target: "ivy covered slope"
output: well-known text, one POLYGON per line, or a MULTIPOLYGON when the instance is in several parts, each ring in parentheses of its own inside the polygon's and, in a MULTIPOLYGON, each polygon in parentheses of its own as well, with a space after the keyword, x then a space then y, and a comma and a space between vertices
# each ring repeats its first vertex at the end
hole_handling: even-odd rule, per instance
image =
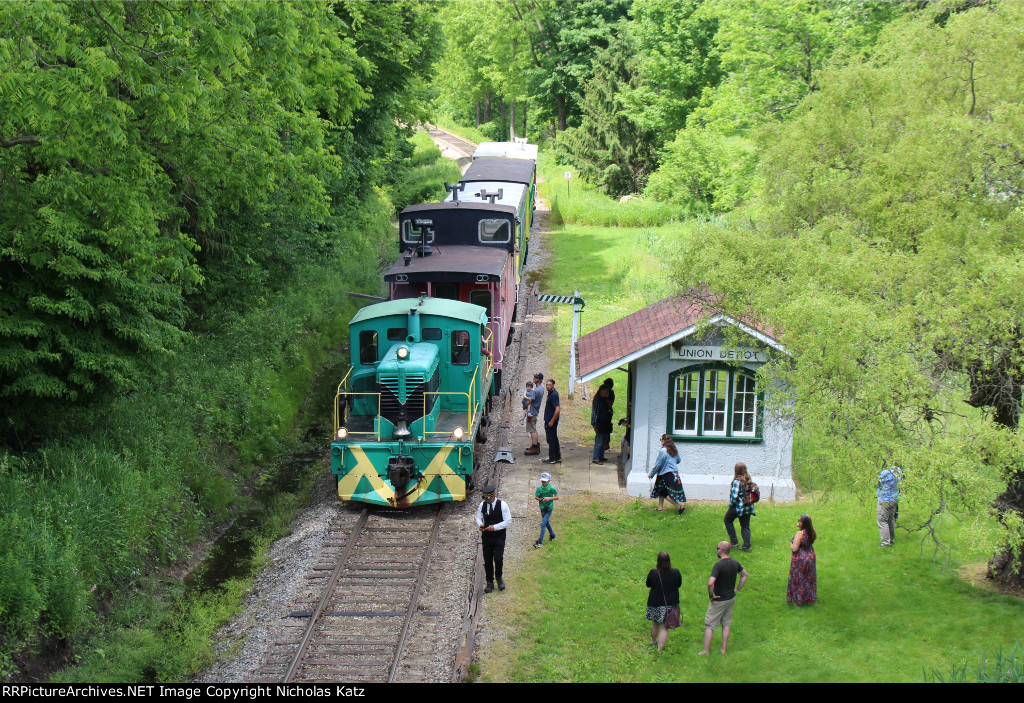
POLYGON ((314 372, 344 336, 345 290, 376 291, 378 262, 390 254, 390 191, 408 165, 410 126, 423 116, 423 90, 435 59, 438 28, 431 3, 319 2, 173 2, 7 2, 0 9, 0 506, 0 674, 15 669, 13 654, 45 634, 61 644, 77 642, 97 623, 92 610, 132 585, 153 565, 175 561, 201 527, 226 516, 240 483, 285 440, 314 372))

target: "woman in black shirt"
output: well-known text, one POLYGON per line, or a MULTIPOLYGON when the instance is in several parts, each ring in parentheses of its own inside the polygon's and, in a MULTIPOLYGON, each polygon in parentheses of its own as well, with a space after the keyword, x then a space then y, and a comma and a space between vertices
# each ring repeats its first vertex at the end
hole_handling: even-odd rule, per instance
POLYGON ((657 646, 659 652, 663 651, 668 635, 668 630, 679 626, 679 589, 682 583, 681 573, 676 569, 671 568, 669 555, 665 550, 658 555, 656 568, 651 570, 647 577, 646 584, 650 589, 646 612, 646 619, 652 622, 651 631, 652 645, 657 646))

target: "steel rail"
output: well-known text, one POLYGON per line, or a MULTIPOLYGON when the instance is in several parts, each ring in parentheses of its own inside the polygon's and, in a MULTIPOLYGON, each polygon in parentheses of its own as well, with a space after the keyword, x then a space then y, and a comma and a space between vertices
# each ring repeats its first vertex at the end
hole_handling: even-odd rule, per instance
POLYGON ((440 527, 443 504, 438 504, 438 509, 436 513, 429 543, 426 547, 422 565, 417 580, 416 585, 406 616, 401 634, 390 669, 387 682, 392 683, 394 679, 406 642, 410 626, 424 582, 425 577, 436 542, 440 527))
POLYGON ((296 672, 305 655, 307 647, 321 615, 327 603, 333 594, 336 584, 359 534, 366 522, 369 512, 369 506, 363 510, 350 535, 344 551, 333 571, 324 593, 311 617, 297 651, 283 679, 283 684, 291 683, 296 672))

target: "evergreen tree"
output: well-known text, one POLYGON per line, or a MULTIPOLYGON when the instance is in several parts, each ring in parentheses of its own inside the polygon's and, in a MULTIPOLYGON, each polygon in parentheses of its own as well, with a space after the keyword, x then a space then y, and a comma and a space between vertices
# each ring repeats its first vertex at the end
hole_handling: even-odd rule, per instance
POLYGON ((619 32, 610 41, 608 48, 598 51, 592 66, 592 77, 587 83, 580 102, 583 111, 580 126, 566 130, 557 141, 559 156, 579 168, 581 175, 601 187, 612 196, 641 192, 656 163, 655 135, 652 131, 636 126, 622 100, 623 91, 636 83, 636 60, 628 37, 619 32))

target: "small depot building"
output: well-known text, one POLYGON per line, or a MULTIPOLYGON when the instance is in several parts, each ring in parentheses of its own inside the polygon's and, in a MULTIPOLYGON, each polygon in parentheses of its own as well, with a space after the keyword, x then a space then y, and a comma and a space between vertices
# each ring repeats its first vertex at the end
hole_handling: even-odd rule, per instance
POLYGON ((646 474, 656 461, 663 433, 672 436, 680 453, 680 473, 688 500, 727 500, 736 462, 742 461, 761 490, 762 500, 791 501, 797 496, 792 476, 792 443, 794 423, 791 413, 771 412, 773 387, 765 387, 757 371, 765 364, 790 358, 785 349, 766 326, 734 319, 708 303, 684 295, 670 297, 579 338, 577 379, 583 383, 598 379, 619 368, 628 371, 627 406, 617 397, 615 412, 616 421, 628 412, 631 427, 622 454, 628 495, 649 496, 654 481, 646 474))

